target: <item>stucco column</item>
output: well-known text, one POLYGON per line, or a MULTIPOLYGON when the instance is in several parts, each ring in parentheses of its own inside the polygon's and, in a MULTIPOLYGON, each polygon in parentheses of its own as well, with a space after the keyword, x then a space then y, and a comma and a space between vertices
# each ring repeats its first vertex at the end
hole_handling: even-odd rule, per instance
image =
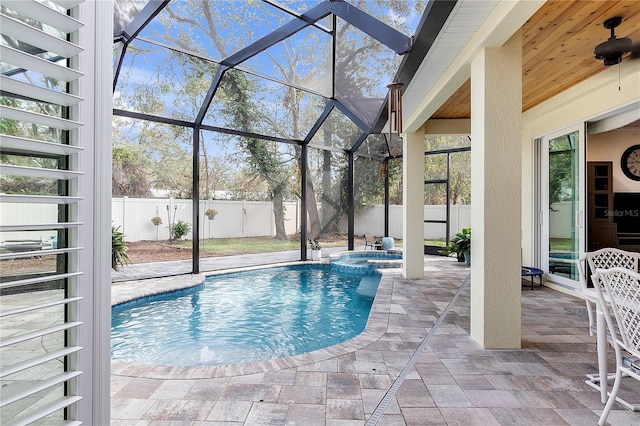
POLYGON ((522 95, 522 65, 521 38, 519 32, 500 48, 486 48, 478 52, 471 65, 471 128, 472 148, 471 173, 472 191, 471 223, 472 233, 471 258, 471 336, 485 348, 521 348, 521 231, 522 95))
POLYGON ((405 278, 419 279, 424 277, 424 155, 425 147, 423 131, 421 127, 418 132, 403 134, 403 180, 404 184, 403 201, 403 215, 403 274, 405 278))

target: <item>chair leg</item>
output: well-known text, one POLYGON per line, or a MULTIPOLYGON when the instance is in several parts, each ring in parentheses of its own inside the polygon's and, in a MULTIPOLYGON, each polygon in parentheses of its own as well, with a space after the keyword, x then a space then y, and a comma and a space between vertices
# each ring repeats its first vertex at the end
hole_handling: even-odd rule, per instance
POLYGON ((615 380, 608 400, 603 411, 599 420, 598 425, 601 426, 605 425, 607 417, 613 406, 616 401, 616 397, 621 384, 622 375, 622 371, 618 368, 616 370, 615 380))

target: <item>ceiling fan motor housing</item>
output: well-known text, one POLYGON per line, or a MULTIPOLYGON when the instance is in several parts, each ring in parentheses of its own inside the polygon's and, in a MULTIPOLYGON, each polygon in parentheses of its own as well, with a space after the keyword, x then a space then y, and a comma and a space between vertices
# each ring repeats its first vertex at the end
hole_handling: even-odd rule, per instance
POLYGON ((604 60, 604 65, 607 66, 614 65, 620 63, 623 55, 633 50, 633 42, 628 38, 617 38, 614 31, 617 26, 619 26, 622 21, 622 17, 617 16, 608 19, 604 21, 603 26, 611 31, 610 38, 606 41, 597 45, 594 50, 595 58, 604 60))

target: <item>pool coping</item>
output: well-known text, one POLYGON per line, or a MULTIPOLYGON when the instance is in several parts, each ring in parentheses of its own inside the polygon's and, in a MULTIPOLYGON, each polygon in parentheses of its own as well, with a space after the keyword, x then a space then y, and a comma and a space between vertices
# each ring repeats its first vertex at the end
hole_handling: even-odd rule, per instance
MULTIPOLYGON (((111 361, 111 374, 156 379, 198 379, 234 376, 268 372, 311 364, 331 359, 363 348, 379 340, 386 333, 390 314, 392 292, 396 274, 402 272, 397 268, 379 269, 381 278, 365 328, 360 334, 342 343, 307 353, 262 361, 246 363, 209 366, 171 366, 144 364, 115 360, 111 361)), ((267 268, 297 265, 329 264, 328 259, 321 261, 300 261, 231 269, 211 272, 123 282, 112 284, 111 306, 139 298, 192 287, 199 285, 209 276, 267 268)))

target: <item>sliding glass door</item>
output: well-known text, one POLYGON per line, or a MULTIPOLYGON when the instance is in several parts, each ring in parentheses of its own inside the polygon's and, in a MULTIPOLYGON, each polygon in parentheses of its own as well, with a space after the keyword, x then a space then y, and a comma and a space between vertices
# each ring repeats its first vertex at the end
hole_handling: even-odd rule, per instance
POLYGON ((549 278, 553 281, 573 287, 578 286, 578 275, 576 259, 585 252, 585 150, 584 125, 578 125, 547 136, 542 139, 540 200, 541 210, 541 234, 542 267, 550 274, 549 278))

